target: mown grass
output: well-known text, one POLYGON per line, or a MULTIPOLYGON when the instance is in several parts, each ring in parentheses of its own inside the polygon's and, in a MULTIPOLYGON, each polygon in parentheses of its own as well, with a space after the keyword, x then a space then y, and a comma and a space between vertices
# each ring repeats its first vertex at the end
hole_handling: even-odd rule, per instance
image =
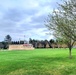
POLYGON ((0 75, 76 75, 76 49, 73 49, 72 52, 73 58, 71 59, 69 59, 69 53, 68 49, 34 49, 36 50, 31 50, 23 51, 25 50, 21 51, 0 51, 0 75))

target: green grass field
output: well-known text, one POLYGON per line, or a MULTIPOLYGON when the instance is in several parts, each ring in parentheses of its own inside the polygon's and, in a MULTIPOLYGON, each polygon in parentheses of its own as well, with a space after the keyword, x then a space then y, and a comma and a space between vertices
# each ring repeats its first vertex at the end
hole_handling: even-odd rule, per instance
POLYGON ((0 51, 0 75, 76 75, 76 49, 73 49, 72 52, 73 58, 71 59, 69 59, 69 50, 67 49, 36 49, 34 50, 30 51, 32 50, 27 51, 29 50, 25 51, 24 50, 22 51, 0 51))

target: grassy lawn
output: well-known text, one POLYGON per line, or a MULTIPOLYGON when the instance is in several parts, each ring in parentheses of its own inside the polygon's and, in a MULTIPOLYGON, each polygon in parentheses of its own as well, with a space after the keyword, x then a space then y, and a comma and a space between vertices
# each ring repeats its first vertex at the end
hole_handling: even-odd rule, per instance
POLYGON ((30 51, 32 50, 27 51, 29 50, 25 51, 0 51, 0 75, 76 75, 76 49, 73 49, 72 52, 73 58, 71 59, 68 58, 69 53, 68 49, 36 49, 34 50, 30 51))

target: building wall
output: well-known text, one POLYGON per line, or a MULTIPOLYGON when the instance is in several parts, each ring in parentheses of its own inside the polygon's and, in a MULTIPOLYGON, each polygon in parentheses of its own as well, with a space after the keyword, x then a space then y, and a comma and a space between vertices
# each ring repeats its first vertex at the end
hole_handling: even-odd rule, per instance
POLYGON ((34 50, 34 47, 31 45, 27 44, 23 44, 19 45, 20 44, 16 45, 9 45, 9 50, 34 50))

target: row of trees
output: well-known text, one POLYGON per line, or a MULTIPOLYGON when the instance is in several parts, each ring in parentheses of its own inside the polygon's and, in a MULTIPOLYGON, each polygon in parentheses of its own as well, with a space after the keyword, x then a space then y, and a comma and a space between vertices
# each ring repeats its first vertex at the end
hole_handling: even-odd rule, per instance
POLYGON ((51 48, 51 46, 50 41, 46 40, 40 40, 42 41, 38 40, 32 39, 30 37, 29 42, 31 44, 36 48, 49 48, 47 47, 51 48))
POLYGON ((36 48, 66 48, 68 46, 61 40, 56 39, 58 40, 56 40, 50 39, 52 40, 47 41, 49 40, 40 40, 42 41, 33 39, 30 38, 29 43, 30 43, 36 48))
MULTIPOLYGON (((50 41, 46 40, 39 40, 31 39, 30 37, 29 42, 31 44, 36 48, 58 48, 63 47, 60 45, 64 44, 62 42, 62 40, 55 40, 51 39, 50 41)), ((6 35, 8 36, 5 36, 4 41, 0 42, 0 48, 7 49, 9 46, 9 44, 21 44, 28 43, 28 42, 24 40, 23 41, 19 40, 21 41, 12 41, 12 39, 10 35, 6 35)))

